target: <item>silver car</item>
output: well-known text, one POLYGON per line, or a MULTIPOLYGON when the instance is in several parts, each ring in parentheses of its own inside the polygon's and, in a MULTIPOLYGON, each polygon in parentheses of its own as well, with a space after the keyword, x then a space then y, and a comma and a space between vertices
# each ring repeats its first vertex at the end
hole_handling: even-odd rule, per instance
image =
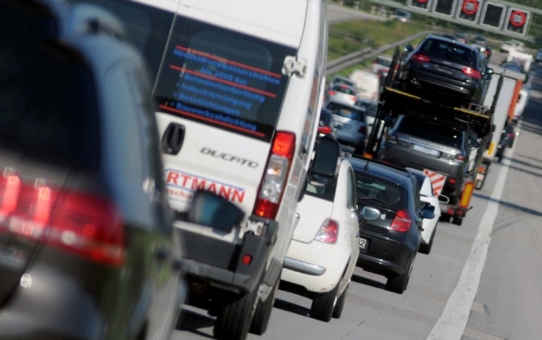
POLYGON ((353 148, 353 154, 363 154, 365 146, 365 139, 367 135, 367 126, 365 110, 359 107, 339 102, 331 101, 326 104, 326 109, 330 110, 333 114, 334 118, 338 141, 342 144, 353 148))
POLYGON ((325 101, 327 102, 331 101, 343 103, 349 105, 354 105, 357 100, 355 87, 353 87, 343 84, 335 84, 328 89, 325 94, 325 101))

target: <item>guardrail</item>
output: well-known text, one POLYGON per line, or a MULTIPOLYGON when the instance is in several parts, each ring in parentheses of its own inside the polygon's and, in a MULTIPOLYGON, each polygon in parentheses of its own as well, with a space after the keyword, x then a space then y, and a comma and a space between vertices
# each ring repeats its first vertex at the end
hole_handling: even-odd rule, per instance
POLYGON ((438 33, 443 32, 438 30, 431 31, 424 31, 403 39, 390 44, 383 45, 375 49, 369 48, 365 48, 361 50, 341 57, 337 59, 331 61, 327 63, 326 75, 334 74, 346 68, 351 66, 362 62, 368 59, 373 58, 381 54, 387 50, 391 49, 398 45, 403 45, 419 37, 424 36, 428 34, 434 33, 438 33))

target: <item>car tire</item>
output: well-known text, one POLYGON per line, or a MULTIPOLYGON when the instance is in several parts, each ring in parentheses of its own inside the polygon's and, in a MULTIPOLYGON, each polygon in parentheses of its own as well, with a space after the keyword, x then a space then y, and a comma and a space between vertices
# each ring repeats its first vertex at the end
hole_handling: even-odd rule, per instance
POLYGON ((461 217, 459 217, 455 216, 454 218, 453 216, 453 223, 454 225, 461 226, 463 222, 463 218, 461 217))
POLYGON ((348 283, 345 289, 338 299, 336 304, 333 310, 332 317, 336 319, 338 319, 341 317, 342 313, 344 307, 348 289, 349 289, 349 285, 348 283))
POLYGON ((433 243, 434 238, 436 231, 438 223, 435 226, 430 238, 429 243, 426 244, 422 242, 420 245, 419 250, 419 252, 427 255, 430 254, 433 243))
POLYGON ((403 274, 396 274, 388 278, 385 287, 386 290, 392 292, 399 294, 403 294, 406 289, 408 285, 411 274, 414 264, 416 256, 414 256, 409 263, 408 268, 403 274))
POLYGON ((214 338, 221 340, 245 340, 247 336, 255 309, 257 293, 257 289, 253 292, 247 293, 241 296, 238 296, 232 300, 225 302, 224 305, 218 313, 214 328, 214 338))
POLYGON ((262 301, 258 302, 256 309, 252 318, 251 324, 249 332, 256 335, 262 335, 266 332, 272 311, 275 301, 280 279, 275 283, 272 291, 265 301, 261 302, 262 301))
POLYGON ((334 309, 338 301, 337 293, 338 295, 339 282, 331 291, 326 293, 322 294, 317 297, 313 299, 309 316, 314 319, 320 320, 321 321, 328 322, 331 320, 334 309))

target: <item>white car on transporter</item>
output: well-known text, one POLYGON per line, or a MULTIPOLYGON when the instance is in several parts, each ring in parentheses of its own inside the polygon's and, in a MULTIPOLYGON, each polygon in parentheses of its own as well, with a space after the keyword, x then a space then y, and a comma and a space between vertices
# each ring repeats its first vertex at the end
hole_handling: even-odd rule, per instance
POLYGON ((292 292, 303 296, 312 299, 310 317, 327 322, 333 317, 340 318, 343 309, 347 292, 359 253, 358 236, 359 226, 356 200, 357 198, 354 172, 349 161, 341 158, 339 162, 338 172, 332 184, 325 186, 308 185, 304 198, 300 203, 297 210, 300 215, 300 220, 296 230, 285 260, 281 278, 280 289, 292 292))
POLYGON ((406 168, 417 178, 420 189, 420 201, 424 204, 430 204, 434 209, 433 214, 434 212, 435 217, 431 219, 423 219, 423 224, 421 234, 421 241, 419 249, 419 252, 425 254, 429 254, 432 247, 438 222, 441 216, 441 211, 439 202, 439 198, 443 200, 450 200, 445 195, 435 196, 432 184, 430 178, 425 175, 422 171, 416 169, 406 168))

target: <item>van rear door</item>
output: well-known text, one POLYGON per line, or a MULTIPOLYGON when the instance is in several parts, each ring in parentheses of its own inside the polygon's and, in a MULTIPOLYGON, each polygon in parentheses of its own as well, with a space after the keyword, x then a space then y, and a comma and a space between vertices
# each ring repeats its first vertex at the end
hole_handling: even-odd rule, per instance
POLYGON ((247 215, 251 214, 264 172, 289 79, 282 71, 285 59, 296 54, 296 49, 190 18, 178 16, 174 24, 159 73, 154 93, 158 106, 157 120, 164 154, 165 174, 171 206, 177 210, 185 210, 195 190, 202 189, 214 192, 243 207, 247 215))

